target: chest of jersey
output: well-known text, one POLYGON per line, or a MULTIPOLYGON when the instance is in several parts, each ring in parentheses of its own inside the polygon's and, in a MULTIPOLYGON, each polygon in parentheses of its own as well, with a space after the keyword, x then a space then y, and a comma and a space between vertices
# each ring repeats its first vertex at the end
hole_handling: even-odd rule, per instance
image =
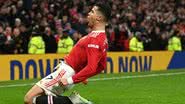
POLYGON ((86 48, 90 40, 88 36, 84 36, 84 37, 80 39, 76 45, 78 47, 82 48, 86 48))

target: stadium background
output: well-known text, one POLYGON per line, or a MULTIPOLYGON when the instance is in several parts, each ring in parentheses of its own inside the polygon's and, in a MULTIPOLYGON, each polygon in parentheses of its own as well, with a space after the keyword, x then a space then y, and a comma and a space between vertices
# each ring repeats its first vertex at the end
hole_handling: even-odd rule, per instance
MULTIPOLYGON (((0 104, 22 104, 24 95, 31 87, 31 86, 41 78, 53 71, 53 67, 57 65, 59 61, 64 55, 60 54, 56 54, 56 49, 52 49, 54 44, 50 44, 50 48, 46 50, 46 54, 40 55, 28 55, 28 43, 33 32, 35 32, 34 28, 39 28, 39 32, 43 33, 42 36, 45 36, 49 33, 50 37, 48 39, 54 39, 58 36, 57 29, 62 27, 64 30, 69 29, 73 31, 67 33, 71 36, 75 43, 83 36, 87 34, 90 30, 86 25, 86 21, 85 17, 92 6, 96 2, 107 2, 111 4, 112 10, 112 15, 111 20, 106 29, 108 36, 109 45, 107 61, 107 69, 101 74, 89 79, 88 87, 80 84, 74 88, 83 96, 90 99, 97 104, 185 104, 184 96, 185 96, 185 76, 185 51, 185 0, 98 0, 100 1, 94 0, 0 0, 0 104), (139 32, 143 35, 144 52, 129 52, 128 44, 133 35, 139 32), (179 52, 167 51, 168 40, 174 35, 178 35, 180 37, 182 45, 182 51, 179 52), (45 28, 50 28, 51 32, 46 33, 45 28), (17 33, 13 31, 21 31, 17 33)), ((53 43, 50 41, 44 40, 48 43, 53 43)))
POLYGON ((144 51, 152 51, 167 50, 168 41, 172 36, 177 35, 181 40, 182 45, 181 46, 183 51, 185 48, 185 8, 185 0, 161 0, 163 1, 155 0, 103 0, 99 1, 93 0, 5 0, 7 1, 0 0, 0 54, 28 54, 28 44, 30 39, 34 32, 38 32, 43 36, 46 46, 46 53, 56 53, 56 45, 55 38, 57 42, 60 35, 57 31, 68 30, 67 34, 72 38, 75 44, 82 36, 87 34, 91 29, 87 27, 86 15, 92 7, 93 3, 102 2, 110 3, 112 10, 112 15, 106 29, 109 45, 109 51, 129 51, 129 41, 132 37, 138 33, 142 35, 142 40, 144 44, 144 51))

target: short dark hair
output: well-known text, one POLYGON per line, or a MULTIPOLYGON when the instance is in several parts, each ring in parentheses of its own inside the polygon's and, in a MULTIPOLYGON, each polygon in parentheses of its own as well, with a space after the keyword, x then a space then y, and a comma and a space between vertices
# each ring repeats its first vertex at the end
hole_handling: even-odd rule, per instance
POLYGON ((111 14, 111 8, 109 4, 107 3, 102 3, 104 2, 95 4, 95 6, 97 6, 99 11, 102 13, 105 18, 105 21, 108 22, 109 18, 110 20, 111 14))

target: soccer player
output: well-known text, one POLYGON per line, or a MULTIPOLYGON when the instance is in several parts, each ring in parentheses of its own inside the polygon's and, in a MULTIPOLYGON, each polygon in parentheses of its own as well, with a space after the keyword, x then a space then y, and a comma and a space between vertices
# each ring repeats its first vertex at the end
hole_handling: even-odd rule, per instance
POLYGON ((107 53, 106 55, 106 50, 108 46, 107 40, 105 32, 105 25, 106 25, 111 14, 111 9, 109 5, 100 3, 99 4, 95 4, 91 10, 88 14, 87 18, 88 22, 88 26, 90 26, 92 30, 88 35, 81 38, 68 55, 64 57, 64 59, 59 65, 59 66, 56 71, 47 76, 38 82, 29 90, 25 96, 24 101, 25 104, 32 104, 33 98, 40 95, 48 95, 57 96, 61 94, 66 90, 70 89, 73 85, 84 81, 90 77, 91 77, 99 73, 106 68, 106 59, 107 53))
POLYGON ((80 94, 75 91, 69 96, 58 96, 44 95, 39 96, 35 98, 34 99, 33 104, 93 104, 92 102, 86 99, 81 96, 80 95, 80 94))

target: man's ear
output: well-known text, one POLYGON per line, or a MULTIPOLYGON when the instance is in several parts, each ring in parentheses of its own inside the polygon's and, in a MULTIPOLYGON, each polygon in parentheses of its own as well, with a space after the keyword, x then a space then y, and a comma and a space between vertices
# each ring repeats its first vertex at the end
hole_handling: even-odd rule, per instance
POLYGON ((98 21, 102 21, 103 19, 103 17, 101 16, 97 16, 96 20, 98 21))

